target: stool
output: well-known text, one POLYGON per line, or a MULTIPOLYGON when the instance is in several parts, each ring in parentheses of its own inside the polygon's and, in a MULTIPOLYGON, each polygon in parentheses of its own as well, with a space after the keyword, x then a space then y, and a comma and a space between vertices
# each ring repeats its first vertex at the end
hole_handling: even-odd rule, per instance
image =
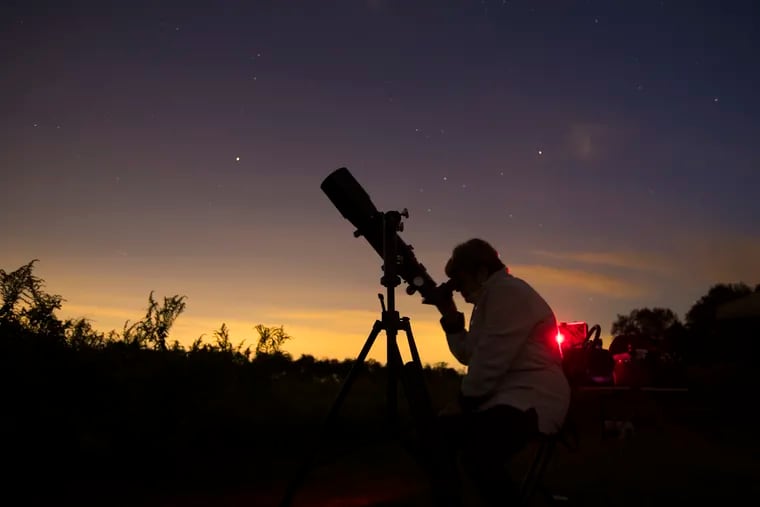
POLYGON ((558 442, 572 450, 578 450, 578 434, 575 424, 568 418, 558 432, 551 434, 537 434, 538 447, 529 468, 520 485, 520 505, 528 505, 537 490, 541 490, 547 496, 550 503, 559 499, 544 488, 543 477, 547 467, 552 458, 558 442))

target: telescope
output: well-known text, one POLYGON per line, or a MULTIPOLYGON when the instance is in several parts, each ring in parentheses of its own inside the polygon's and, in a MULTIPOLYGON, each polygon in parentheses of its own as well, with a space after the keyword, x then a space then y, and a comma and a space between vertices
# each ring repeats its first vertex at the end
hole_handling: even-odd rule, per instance
MULTIPOLYGON (((345 167, 334 171, 321 183, 321 188, 343 216, 356 227, 354 237, 363 236, 383 260, 381 284, 387 289, 387 307, 382 294, 378 294, 382 310, 381 318, 376 321, 327 416, 324 427, 326 431, 334 420, 376 339, 382 330, 386 332, 387 398, 388 420, 392 428, 397 427, 397 393, 399 381, 404 389, 419 434, 424 435, 428 433, 433 415, 432 403, 424 381, 422 363, 413 336, 409 318, 400 316, 395 307, 395 289, 403 280, 409 285, 406 289, 407 294, 421 293, 425 304, 435 305, 442 313, 454 307, 453 296, 454 285, 452 280, 438 286, 421 263, 415 257, 412 246, 406 243, 399 237, 398 232, 403 231, 402 217, 408 217, 408 210, 379 212, 364 189, 345 167), (397 335, 400 330, 405 331, 412 360, 404 364, 397 341, 397 335)), ((317 450, 312 450, 288 486, 280 507, 289 507, 298 487, 304 480, 317 450)))
MULTIPOLYGON (((382 266, 387 274, 391 269, 407 283, 406 293, 411 295, 417 292, 423 297, 423 304, 435 305, 441 311, 453 302, 452 293, 455 284, 450 280, 440 285, 436 284, 425 268, 417 259, 413 251, 413 247, 405 242, 397 233, 403 230, 403 224, 399 222, 401 217, 408 217, 408 212, 405 208, 402 212, 379 212, 364 189, 346 167, 334 171, 324 179, 320 187, 342 215, 346 219, 356 228, 355 237, 363 236, 377 253, 384 259, 389 248, 395 252, 395 266, 382 266)), ((397 285, 396 281, 384 278, 383 285, 389 283, 397 285)))

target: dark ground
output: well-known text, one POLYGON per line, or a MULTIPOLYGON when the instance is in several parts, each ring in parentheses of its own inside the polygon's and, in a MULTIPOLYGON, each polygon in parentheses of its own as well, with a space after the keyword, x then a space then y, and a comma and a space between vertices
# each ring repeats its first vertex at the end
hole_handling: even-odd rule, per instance
MULTIPOLYGON (((83 505, 139 507, 276 506, 310 443, 321 442, 317 459, 293 506, 333 506, 428 505, 425 475, 395 439, 389 439, 384 424, 384 402, 387 386, 383 369, 375 366, 358 378, 328 438, 314 439, 351 363, 296 361, 276 355, 245 362, 229 351, 153 351, 118 343, 99 348, 74 348, 62 341, 10 330, 0 342, 0 436, 0 486, 12 505, 83 505)), ((552 491, 568 495, 573 505, 602 506, 664 505, 689 503, 730 505, 760 495, 760 448, 754 402, 759 385, 751 364, 693 374, 688 392, 628 391, 577 391, 570 416, 580 429, 580 447, 573 451, 560 447, 544 479, 552 491), (603 420, 631 420, 636 432, 622 439, 601 434, 603 420)), ((434 406, 440 408, 458 389, 460 379, 453 371, 431 370, 425 373, 434 406)), ((515 462, 516 473, 526 469, 529 457, 527 452, 515 462)), ((410 420, 402 397, 400 418, 408 431, 410 420)))
MULTIPOLYGON (((714 413, 694 408, 694 393, 593 392, 580 394, 574 405, 574 419, 578 422, 580 441, 576 450, 559 447, 545 476, 545 482, 551 491, 569 497, 560 505, 610 506, 708 504, 728 505, 741 503, 760 494, 760 445, 749 420, 736 420, 730 424, 717 424, 714 413), (603 435, 600 425, 602 418, 632 420, 636 432, 623 438, 613 435, 603 435)), ((293 506, 357 507, 362 506, 429 506, 424 473, 395 439, 389 439, 378 425, 353 428, 353 435, 322 439, 322 449, 310 471, 307 482, 298 490, 293 506)), ((142 493, 119 504, 151 507, 248 506, 276 506, 304 451, 302 447, 292 446, 290 450, 273 451, 259 456, 254 474, 246 484, 209 491, 163 494, 142 493)), ((514 465, 516 476, 526 469, 534 446, 522 453, 514 465)), ((477 505, 477 499, 471 488, 466 489, 469 505, 477 505)), ((547 505, 545 498, 537 494, 534 505, 547 505)), ((104 505, 120 503, 100 497, 104 505)))

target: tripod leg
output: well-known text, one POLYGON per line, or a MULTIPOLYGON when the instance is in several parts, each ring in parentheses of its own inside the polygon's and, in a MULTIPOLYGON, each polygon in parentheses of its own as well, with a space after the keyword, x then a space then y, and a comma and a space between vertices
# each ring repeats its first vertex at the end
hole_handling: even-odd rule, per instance
POLYGON ((406 333, 413 362, 420 366, 422 369, 422 365, 418 350, 415 343, 412 331, 410 322, 408 317, 403 317, 401 320, 401 327, 406 333))
POLYGON ((403 386, 415 427, 418 443, 411 446, 410 453, 429 475, 432 497, 435 505, 461 505, 461 493, 456 459, 445 446, 449 443, 442 440, 441 428, 437 423, 432 401, 424 377, 423 368, 408 318, 404 317, 402 321, 402 328, 406 333, 412 360, 404 365, 402 378, 403 386))
MULTIPOLYGON (((373 344, 383 327, 382 322, 376 321, 371 332, 345 380, 323 424, 321 437, 324 437, 332 424, 352 385, 373 344)), ((321 440, 321 438, 316 438, 312 448, 305 458, 302 464, 288 485, 284 496, 279 507, 288 507, 291 505, 297 489, 301 486, 307 475, 321 440)))
POLYGON ((387 388, 386 395, 388 427, 391 434, 397 434, 398 430, 398 384, 401 374, 402 361, 397 344, 397 335, 395 329, 386 329, 387 339, 387 350, 386 354, 387 360, 386 368, 387 372, 387 388))
POLYGON ((406 394, 419 429, 424 431, 424 427, 428 424, 433 416, 433 409, 432 402, 423 375, 423 367, 413 335, 408 317, 402 319, 402 328, 406 334, 412 359, 412 361, 404 365, 404 379, 405 383, 404 387, 406 394))

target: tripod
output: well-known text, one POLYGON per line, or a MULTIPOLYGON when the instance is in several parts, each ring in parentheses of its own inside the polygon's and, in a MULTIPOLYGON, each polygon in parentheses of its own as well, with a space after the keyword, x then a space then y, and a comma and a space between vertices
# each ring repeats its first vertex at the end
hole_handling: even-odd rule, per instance
MULTIPOLYGON (((422 365, 414 339, 409 318, 400 316, 395 307, 395 289, 401 282, 396 270, 397 264, 396 240, 398 231, 403 229, 401 217, 408 217, 408 212, 405 208, 402 212, 394 211, 381 213, 384 233, 383 250, 383 276, 380 283, 387 289, 387 309, 382 293, 378 295, 381 305, 381 320, 376 320, 368 337, 346 378, 324 422, 323 432, 327 433, 350 390, 368 354, 381 331, 385 331, 387 339, 386 355, 387 383, 387 417, 392 433, 397 433, 398 417, 398 383, 401 382, 403 388, 418 430, 424 427, 427 418, 432 416, 432 405, 422 375, 422 365), (398 345, 397 337, 400 330, 406 333, 412 361, 404 366, 398 345)), ((317 449, 310 452, 288 486, 279 507, 289 507, 298 489, 306 478, 317 449)), ((358 237, 360 230, 353 234, 358 237)))

